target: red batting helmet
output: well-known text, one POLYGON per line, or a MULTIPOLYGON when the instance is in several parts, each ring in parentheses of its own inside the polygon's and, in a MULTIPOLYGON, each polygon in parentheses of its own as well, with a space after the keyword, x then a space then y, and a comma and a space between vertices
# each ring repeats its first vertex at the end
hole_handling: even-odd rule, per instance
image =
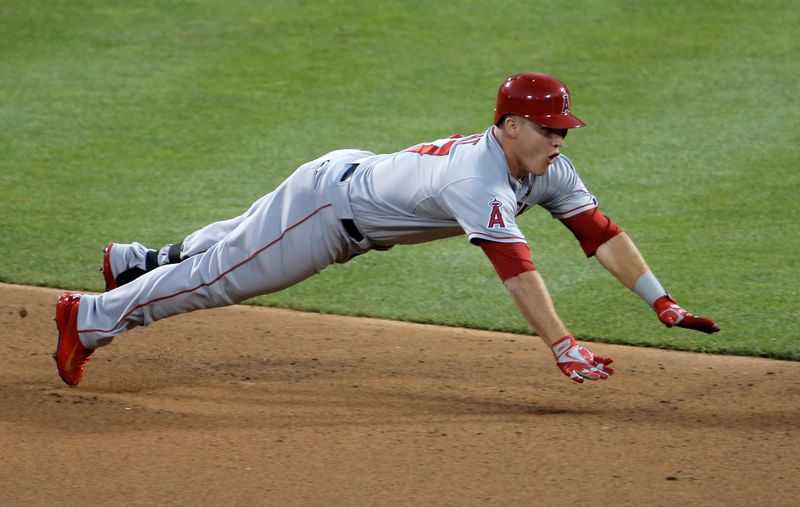
POLYGON ((500 87, 497 96, 494 120, 497 126, 505 115, 512 114, 524 117, 535 123, 547 128, 562 129, 577 128, 586 124, 570 113, 570 94, 565 84, 553 77, 542 73, 527 72, 511 76, 500 87))

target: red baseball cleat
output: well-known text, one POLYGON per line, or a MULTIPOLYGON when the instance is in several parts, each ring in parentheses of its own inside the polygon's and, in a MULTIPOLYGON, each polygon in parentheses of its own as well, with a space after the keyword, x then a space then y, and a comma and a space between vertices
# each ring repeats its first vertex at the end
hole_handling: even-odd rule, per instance
POLYGON ((105 291, 107 292, 116 288, 118 285, 112 271, 110 259, 111 251, 114 244, 113 242, 106 245, 103 250, 103 264, 100 270, 103 274, 105 282, 105 291))
POLYGON ((79 338, 77 327, 78 310, 81 296, 77 294, 67 292, 58 298, 56 309, 56 324, 59 333, 57 347, 53 357, 56 362, 59 375, 66 384, 74 386, 80 383, 83 377, 84 370, 95 350, 83 346, 79 338))

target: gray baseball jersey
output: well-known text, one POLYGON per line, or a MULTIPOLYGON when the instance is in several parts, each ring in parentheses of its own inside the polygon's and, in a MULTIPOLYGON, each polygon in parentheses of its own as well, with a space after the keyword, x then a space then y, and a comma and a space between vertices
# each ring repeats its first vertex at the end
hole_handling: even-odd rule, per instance
POLYGON ((597 206, 596 200, 583 184, 571 162, 562 154, 543 176, 528 175, 521 181, 510 174, 502 148, 489 127, 486 132, 466 137, 452 137, 418 145, 397 153, 370 157, 363 161, 351 179, 350 199, 357 225, 375 244, 383 246, 416 243, 463 234, 471 241, 524 242, 524 236, 517 226, 515 217, 537 204, 547 208, 555 218, 566 218, 597 206))
POLYGON ((131 328, 180 313, 233 304, 258 295, 279 291, 312 276, 331 264, 345 262, 358 254, 399 244, 418 243, 465 233, 470 241, 526 242, 516 222, 516 216, 539 203, 555 217, 566 218, 596 206, 596 201, 582 183, 569 159, 560 155, 544 176, 528 176, 521 181, 511 176, 502 150, 490 127, 485 133, 424 143, 393 154, 378 155, 360 150, 337 150, 301 166, 277 188, 257 201, 241 216, 208 225, 184 238, 181 263, 164 265, 107 293, 83 296, 79 307, 78 328, 84 346, 95 347, 109 343, 113 337, 131 328))

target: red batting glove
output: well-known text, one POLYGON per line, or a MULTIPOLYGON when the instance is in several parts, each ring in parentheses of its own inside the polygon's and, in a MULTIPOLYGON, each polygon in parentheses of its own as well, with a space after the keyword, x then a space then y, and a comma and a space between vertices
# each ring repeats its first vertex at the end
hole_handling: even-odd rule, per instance
POLYGON ((653 307, 657 314, 660 321, 669 328, 676 326, 701 331, 709 334, 717 332, 721 329, 713 320, 703 317, 699 317, 687 312, 673 301, 669 295, 664 295, 654 302, 653 307))
POLYGON ((577 342, 572 335, 568 335, 551 344, 551 348, 558 366, 562 372, 576 382, 581 383, 586 379, 593 380, 606 379, 615 372, 606 365, 613 363, 613 359, 597 356, 577 342))

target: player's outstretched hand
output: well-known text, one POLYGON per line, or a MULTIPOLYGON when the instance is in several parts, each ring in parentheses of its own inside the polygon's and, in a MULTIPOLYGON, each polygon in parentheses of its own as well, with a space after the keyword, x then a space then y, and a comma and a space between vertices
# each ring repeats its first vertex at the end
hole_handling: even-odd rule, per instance
POLYGON ((701 331, 709 334, 717 332, 722 328, 710 318, 700 317, 696 316, 686 311, 673 301, 669 295, 664 295, 655 301, 653 307, 657 314, 660 321, 669 328, 676 326, 701 331))
POLYGON ((606 358, 595 355, 590 351, 578 343, 572 335, 568 335, 553 343, 551 346, 557 365, 564 374, 576 382, 581 383, 586 379, 593 380, 607 379, 614 372, 608 365, 614 361, 610 358, 606 358))

